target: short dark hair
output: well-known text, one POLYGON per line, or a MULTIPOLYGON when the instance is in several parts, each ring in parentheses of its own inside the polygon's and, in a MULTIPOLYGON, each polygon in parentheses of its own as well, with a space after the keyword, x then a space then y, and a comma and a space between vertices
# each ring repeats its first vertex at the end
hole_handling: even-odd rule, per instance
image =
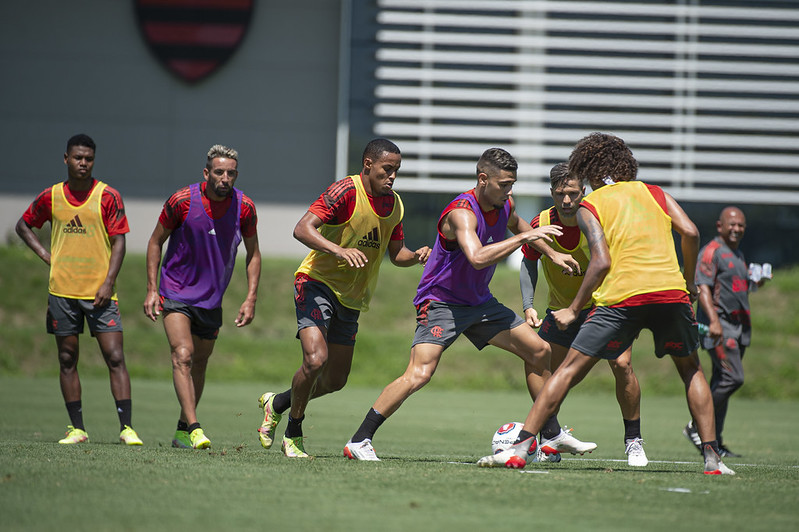
POLYGON ((594 132, 580 140, 575 146, 569 158, 569 171, 571 175, 591 184, 593 188, 607 177, 616 182, 636 180, 638 168, 638 163, 624 140, 616 136, 604 133, 594 132))
POLYGON ((66 149, 66 153, 70 152, 71 147, 76 146, 80 146, 87 147, 96 152, 96 147, 95 143, 92 138, 85 134, 76 134, 69 138, 67 142, 66 149))
POLYGON ((504 149, 498 148, 490 148, 484 151, 477 163, 477 176, 481 173, 489 174, 491 169, 495 170, 516 172, 518 168, 518 163, 512 155, 504 149))
POLYGON ((398 146, 390 140, 383 138, 376 138, 369 142, 365 148, 362 157, 362 163, 368 157, 374 161, 380 158, 383 153, 402 154, 398 146))
POLYGON ((567 162, 560 162, 552 167, 549 174, 550 178, 551 187, 553 190, 563 185, 563 183, 570 178, 569 173, 569 167, 567 162))

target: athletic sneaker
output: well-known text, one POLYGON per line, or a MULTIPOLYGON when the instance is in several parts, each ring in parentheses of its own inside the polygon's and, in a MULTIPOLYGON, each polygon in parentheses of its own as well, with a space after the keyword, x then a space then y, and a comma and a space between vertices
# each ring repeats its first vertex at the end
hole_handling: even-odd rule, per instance
POLYGON ((709 475, 735 475, 735 472, 729 468, 724 464, 719 456, 710 445, 705 445, 704 450, 704 474, 709 475))
POLYGON ((264 419, 261 425, 257 430, 262 447, 266 449, 270 449, 274 441, 275 430, 283 415, 275 412, 273 407, 273 403, 276 393, 268 392, 261 395, 258 401, 259 406, 264 412, 264 419))
POLYGON ((189 436, 191 443, 192 448, 197 449, 205 449, 211 447, 211 441, 206 437, 202 428, 197 428, 192 431, 189 436))
POLYGON ((537 445, 536 451, 535 455, 530 463, 540 463, 547 462, 556 463, 560 462, 562 458, 560 452, 545 452, 541 445, 537 445))
POLYGON ((597 448, 596 443, 590 442, 582 442, 571 435, 572 429, 562 429, 560 433, 555 437, 551 439, 542 439, 541 444, 542 451, 548 455, 557 452, 559 453, 566 452, 583 455, 586 451, 590 453, 597 448))
POLYGON ((702 453, 702 442, 697 430, 694 425, 692 419, 684 428, 682 432, 685 437, 695 446, 700 453, 702 453))
POLYGON ((381 461, 377 456, 370 439, 366 439, 361 442, 355 443, 348 441, 344 448, 344 456, 352 460, 373 461, 381 461))
POLYGON ((172 447, 177 448, 183 448, 188 449, 192 448, 192 443, 188 431, 180 430, 176 430, 174 437, 172 441, 172 447))
POLYGON ((719 456, 723 458, 738 458, 743 456, 739 454, 734 452, 733 452, 727 448, 723 444, 719 444, 719 456))
POLYGON ((136 432, 129 426, 125 425, 119 436, 120 441, 125 444, 131 446, 139 446, 144 445, 142 441, 138 436, 136 432))
POLYGON ((627 454, 628 465, 636 467, 644 467, 648 465, 648 460, 643 447, 644 442, 642 438, 637 438, 626 441, 625 454, 627 454))
POLYGON ((522 469, 526 465, 535 461, 538 447, 535 436, 512 445, 507 449, 496 454, 485 456, 477 461, 478 467, 505 467, 515 469, 522 469))
POLYGON ((87 433, 84 430, 75 428, 70 425, 67 428, 66 437, 58 441, 59 444, 70 444, 85 443, 89 442, 89 438, 87 433))
POLYGON ((284 436, 282 442, 282 451, 284 455, 290 458, 308 458, 309 456, 304 449, 303 440, 302 436, 292 438, 284 436))

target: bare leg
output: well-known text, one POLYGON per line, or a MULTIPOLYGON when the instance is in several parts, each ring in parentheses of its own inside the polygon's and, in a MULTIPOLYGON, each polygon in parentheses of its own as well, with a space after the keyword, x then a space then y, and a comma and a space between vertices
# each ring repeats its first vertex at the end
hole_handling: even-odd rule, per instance
POLYGON ((110 382, 112 394, 115 400, 123 400, 131 398, 131 389, 129 376, 125 362, 123 348, 123 336, 122 332, 96 333, 97 340, 103 356, 109 370, 110 382))
POLYGON ((55 336, 57 346, 60 370, 59 377, 62 394, 65 402, 68 403, 81 400, 81 385, 77 368, 79 357, 79 343, 77 334, 68 336, 55 336))
POLYGON ((302 364, 293 377, 292 386, 290 416, 294 419, 301 419, 311 398, 318 379, 328 361, 328 347, 326 339, 326 330, 318 327, 308 327, 299 330, 299 336, 303 353, 303 360, 302 364))
POLYGON ((208 358, 212 352, 215 341, 211 340, 201 340, 191 335, 190 318, 178 312, 170 312, 164 316, 164 326, 171 350, 174 386, 181 408, 181 419, 190 425, 197 422, 196 408, 204 387, 204 377, 208 358), (197 368, 193 368, 196 362, 197 368))
POLYGON ((328 349, 328 359, 316 381, 316 384, 312 394, 311 399, 315 399, 324 395, 341 390, 346 384, 351 369, 354 350, 354 346, 348 346, 332 343, 327 345, 328 349))
POLYGON ((535 400, 543 388, 545 383, 551 374, 550 367, 550 345, 544 341, 528 326, 520 326, 499 333, 490 340, 490 344, 515 354, 523 360, 528 390, 532 399, 535 400))
POLYGON ((386 418, 392 415, 408 397, 420 389, 429 382, 436 369, 444 350, 443 346, 427 343, 422 343, 412 346, 410 360, 404 374, 386 386, 374 404, 372 408, 386 418))
POLYGON ((714 441, 716 437, 714 412, 712 397, 709 386, 702 370, 696 350, 690 356, 684 357, 671 356, 685 385, 686 395, 689 409, 697 428, 702 442, 714 441))
POLYGON ((640 406, 641 392, 639 382, 633 370, 631 362, 631 347, 624 352, 617 359, 608 361, 615 378, 616 388, 616 397, 622 413, 623 419, 631 421, 640 419, 640 406))

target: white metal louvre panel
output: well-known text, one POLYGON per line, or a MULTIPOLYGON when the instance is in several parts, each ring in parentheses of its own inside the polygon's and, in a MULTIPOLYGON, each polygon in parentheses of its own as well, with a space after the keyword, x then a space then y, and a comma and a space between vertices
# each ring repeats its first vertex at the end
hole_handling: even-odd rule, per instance
POLYGON ((548 168, 567 157, 576 141, 593 130, 617 134, 629 143, 641 165, 640 179, 662 186, 679 200, 799 205, 799 1, 668 1, 378 0, 376 119, 375 133, 395 140, 403 149, 403 179, 396 182, 400 190, 455 192, 473 185, 475 161, 484 148, 495 146, 506 147, 521 164, 516 193, 549 195, 548 168))

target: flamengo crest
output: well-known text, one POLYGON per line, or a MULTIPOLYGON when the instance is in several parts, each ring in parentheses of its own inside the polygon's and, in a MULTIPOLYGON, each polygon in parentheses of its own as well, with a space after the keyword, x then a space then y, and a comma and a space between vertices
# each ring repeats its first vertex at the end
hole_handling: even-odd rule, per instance
POLYGON ((219 68, 231 57, 242 41, 248 27, 254 7, 255 0, 134 0, 136 14, 143 37, 159 61, 173 73, 188 82, 197 82, 207 77, 219 68))

